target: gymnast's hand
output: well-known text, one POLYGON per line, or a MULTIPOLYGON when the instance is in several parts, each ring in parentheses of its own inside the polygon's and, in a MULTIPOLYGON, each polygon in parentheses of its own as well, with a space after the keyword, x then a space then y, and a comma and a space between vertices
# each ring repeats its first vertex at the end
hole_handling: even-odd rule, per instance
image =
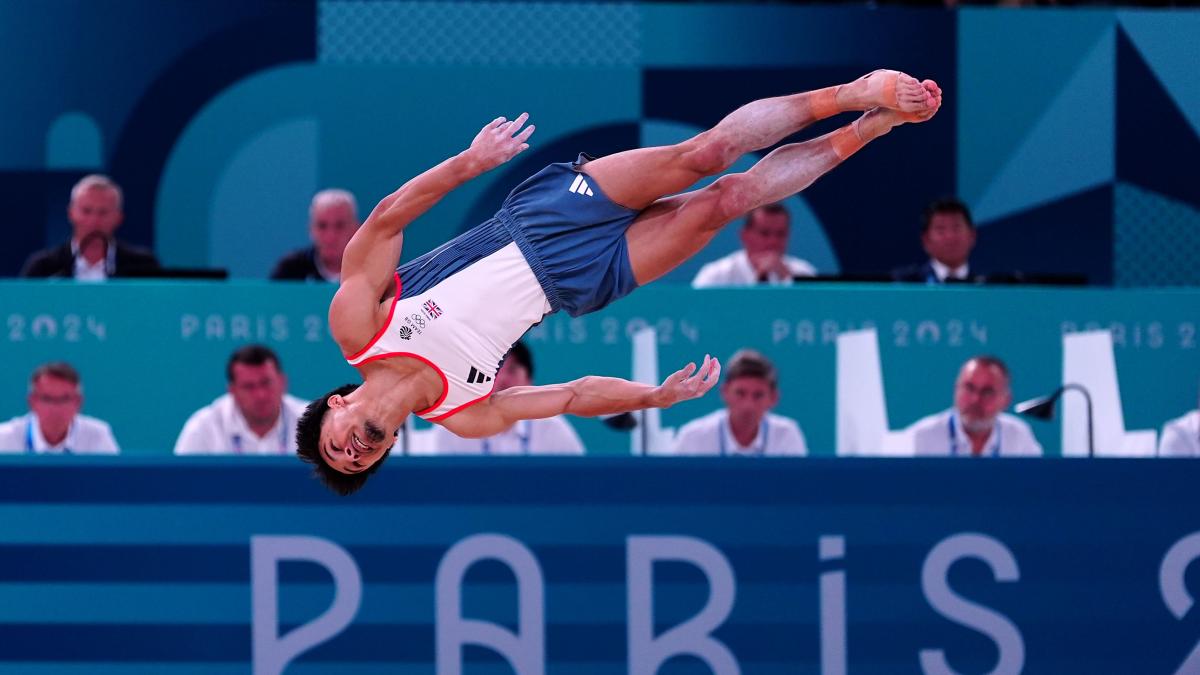
POLYGON ((668 407, 682 401, 698 398, 706 393, 715 386, 719 379, 721 368, 717 359, 707 355, 698 371, 694 363, 690 363, 682 369, 669 376, 658 388, 656 395, 659 407, 668 407))
POLYGON ((472 142, 468 152, 481 174, 508 161, 529 147, 526 142, 535 130, 535 125, 524 126, 529 117, 528 113, 523 113, 512 122, 503 117, 499 117, 483 127, 472 142))

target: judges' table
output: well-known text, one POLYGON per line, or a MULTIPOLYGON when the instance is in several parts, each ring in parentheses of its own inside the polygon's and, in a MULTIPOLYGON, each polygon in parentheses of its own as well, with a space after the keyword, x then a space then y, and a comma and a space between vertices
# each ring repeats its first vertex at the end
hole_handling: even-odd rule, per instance
MULTIPOLYGON (((547 384, 591 374, 630 377, 631 333, 648 324, 658 329, 660 366, 665 373, 709 352, 724 359, 741 347, 754 347, 769 356, 780 370, 782 396, 776 412, 798 419, 814 455, 832 455, 835 442, 835 343, 838 332, 873 325, 878 331, 890 423, 896 429, 951 405, 953 380, 960 364, 972 355, 991 352, 1007 360, 1013 373, 1014 402, 1050 392, 1061 380, 1061 335, 1072 330, 1112 329, 1127 429, 1151 429, 1195 406, 1200 363, 1197 359, 1200 291, 947 287, 813 284, 784 289, 697 290, 664 284, 646 287, 599 313, 575 319, 558 313, 526 335, 536 361, 536 381, 547 384)), ((25 379, 40 362, 66 358, 80 369, 85 383, 85 412, 109 421, 125 454, 167 454, 189 414, 225 392, 225 363, 232 350, 250 342, 266 343, 280 354, 292 394, 312 399, 356 377, 329 336, 326 312, 333 288, 314 284, 135 282, 89 284, 0 281, 0 313, 6 321, 0 340, 9 387, 0 387, 0 418, 25 410, 25 379)), ((627 454, 630 441, 592 420, 572 420, 591 454, 627 454)), ((718 396, 712 395, 663 411, 663 423, 674 428, 721 405, 718 396)), ((1059 454, 1058 422, 1034 424, 1034 431, 1049 454, 1059 454)))

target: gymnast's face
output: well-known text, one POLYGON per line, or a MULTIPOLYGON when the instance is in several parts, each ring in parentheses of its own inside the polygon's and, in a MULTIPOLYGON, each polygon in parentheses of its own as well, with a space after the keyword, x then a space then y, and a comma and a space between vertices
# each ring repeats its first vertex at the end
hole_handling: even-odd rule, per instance
POLYGON ((363 405, 354 403, 339 395, 332 395, 328 400, 330 408, 323 419, 319 449, 323 459, 329 466, 340 472, 348 474, 361 473, 380 460, 394 441, 392 436, 384 432, 382 425, 372 420, 361 410, 363 405))

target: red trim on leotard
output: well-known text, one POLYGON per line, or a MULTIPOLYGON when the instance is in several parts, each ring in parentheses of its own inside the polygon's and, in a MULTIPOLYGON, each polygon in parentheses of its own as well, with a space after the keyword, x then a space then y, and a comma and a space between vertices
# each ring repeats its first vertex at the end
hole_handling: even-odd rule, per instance
POLYGON ((369 350, 385 333, 391 322, 396 305, 400 299, 402 286, 400 275, 397 270, 395 274, 396 291, 394 295, 387 319, 384 324, 367 344, 367 345, 352 355, 346 356, 346 360, 351 361, 357 358, 369 350))
MULTIPOLYGON (((428 421, 434 422, 443 420, 475 404, 483 401, 490 397, 494 392, 495 386, 493 382, 493 389, 483 396, 474 400, 470 401, 435 418, 430 418, 428 421)), ((435 405, 431 410, 436 408, 435 405)), ((419 415, 422 413, 416 413, 419 415)))
POLYGON ((447 378, 442 370, 428 359, 417 354, 402 352, 390 352, 373 356, 363 361, 355 366, 357 368, 371 362, 383 359, 397 357, 404 357, 416 359, 424 363, 434 369, 441 379, 443 386, 443 390, 441 395, 433 405, 426 409, 421 411, 417 411, 413 414, 420 415, 433 411, 442 404, 447 397, 449 392, 449 384, 447 378))

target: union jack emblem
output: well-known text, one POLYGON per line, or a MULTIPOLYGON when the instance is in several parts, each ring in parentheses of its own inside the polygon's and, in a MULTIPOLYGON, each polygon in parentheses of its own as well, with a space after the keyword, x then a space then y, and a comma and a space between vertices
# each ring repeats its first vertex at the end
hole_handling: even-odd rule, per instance
POLYGON ((434 301, 431 300, 424 303, 423 308, 430 319, 437 319, 442 313, 442 311, 434 301))

